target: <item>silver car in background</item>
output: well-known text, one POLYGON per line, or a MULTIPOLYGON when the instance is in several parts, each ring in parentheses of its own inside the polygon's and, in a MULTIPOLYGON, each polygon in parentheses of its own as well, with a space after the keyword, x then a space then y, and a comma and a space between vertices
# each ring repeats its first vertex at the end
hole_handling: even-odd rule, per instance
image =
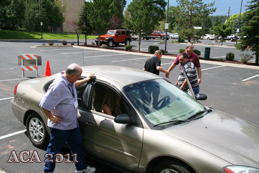
MULTIPOLYGON (((193 98, 163 78, 148 72, 119 66, 85 66, 81 77, 89 76, 90 72, 96 74, 96 78, 77 88, 79 111, 79 123, 84 142, 84 151, 86 155, 105 162, 106 164, 115 166, 124 172, 145 173, 259 173, 259 128, 234 116, 225 113, 202 105, 198 100, 205 99, 204 95, 198 95, 193 98), (112 92, 116 95, 113 99, 119 98, 118 107, 122 113, 118 115, 108 115, 101 112, 101 107, 107 92, 112 92), (158 98, 154 97, 157 93, 158 98)), ((28 136, 33 144, 38 147, 46 147, 49 137, 46 125, 47 119, 42 110, 38 105, 48 87, 58 74, 49 77, 32 79, 22 82, 16 86, 11 106, 14 114, 27 128, 28 136)))

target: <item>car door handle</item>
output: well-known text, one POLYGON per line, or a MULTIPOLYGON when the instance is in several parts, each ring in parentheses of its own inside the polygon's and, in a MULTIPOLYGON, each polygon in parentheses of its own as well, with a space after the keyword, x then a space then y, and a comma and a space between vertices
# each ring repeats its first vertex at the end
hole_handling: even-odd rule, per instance
POLYGON ((91 122, 87 122, 86 120, 86 124, 91 126, 95 126, 95 123, 91 122))

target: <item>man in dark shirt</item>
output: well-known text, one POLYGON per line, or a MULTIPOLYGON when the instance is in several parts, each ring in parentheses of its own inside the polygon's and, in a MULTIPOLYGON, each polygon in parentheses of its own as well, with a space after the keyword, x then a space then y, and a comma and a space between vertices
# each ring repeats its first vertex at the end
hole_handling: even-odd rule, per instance
MULTIPOLYGON (((160 50, 158 50, 155 52, 155 56, 147 60, 144 66, 143 70, 146 71, 153 73, 157 75, 159 75, 160 71, 165 73, 168 74, 169 74, 169 71, 163 69, 160 65, 161 65, 161 61, 162 53, 160 50)), ((157 108, 158 100, 160 92, 160 88, 159 85, 154 85, 150 86, 147 86, 146 89, 147 93, 149 93, 149 102, 150 102, 152 107, 155 108, 157 108)))
POLYGON ((161 61, 162 53, 160 50, 158 50, 155 52, 155 56, 154 56, 146 61, 145 65, 144 66, 143 70, 146 71, 159 75, 160 72, 163 72, 169 75, 169 71, 163 69, 160 65, 161 65, 161 61))

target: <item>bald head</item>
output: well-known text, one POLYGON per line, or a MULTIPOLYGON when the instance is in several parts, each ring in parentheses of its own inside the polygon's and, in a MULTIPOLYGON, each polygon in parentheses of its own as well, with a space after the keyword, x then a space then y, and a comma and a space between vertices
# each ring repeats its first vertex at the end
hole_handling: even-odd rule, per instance
POLYGON ((70 75, 73 74, 79 76, 77 75, 81 75, 82 71, 82 68, 78 65, 79 64, 73 63, 69 65, 65 71, 66 75, 70 75))

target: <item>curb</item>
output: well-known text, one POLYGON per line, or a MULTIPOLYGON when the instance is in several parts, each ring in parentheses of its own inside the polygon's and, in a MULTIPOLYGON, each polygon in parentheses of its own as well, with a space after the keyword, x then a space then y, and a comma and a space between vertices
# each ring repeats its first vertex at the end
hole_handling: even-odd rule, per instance
MULTIPOLYGON (((200 59, 200 62, 203 63, 215 65, 225 66, 241 68, 252 69, 258 69, 259 71, 259 66, 248 65, 242 64, 229 63, 225 62, 221 62, 206 60, 200 59)), ((87 47, 77 46, 73 46, 73 48, 84 49, 94 50, 105 51, 114 52, 124 54, 138 55, 151 57, 153 55, 151 54, 135 52, 123 51, 119 51, 112 49, 113 50, 104 48, 103 49, 87 47)), ((163 55, 162 58, 171 59, 173 60, 176 59, 176 55, 163 55)))

